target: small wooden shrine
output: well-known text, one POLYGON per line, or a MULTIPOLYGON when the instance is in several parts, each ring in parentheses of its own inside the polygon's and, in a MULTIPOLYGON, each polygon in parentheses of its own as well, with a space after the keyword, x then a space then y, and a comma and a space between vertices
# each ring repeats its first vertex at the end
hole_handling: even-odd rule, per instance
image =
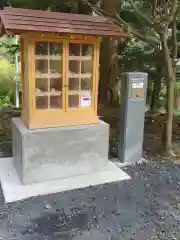
POLYGON ((124 32, 110 20, 104 17, 83 15, 60 13, 12 8, 6 8, 0 12, 1 22, 1 37, 3 34, 12 35, 20 35, 21 55, 22 103, 22 120, 26 127, 30 129, 56 127, 62 126, 98 123, 97 108, 99 62, 100 38, 102 36, 121 38, 127 36, 124 32))

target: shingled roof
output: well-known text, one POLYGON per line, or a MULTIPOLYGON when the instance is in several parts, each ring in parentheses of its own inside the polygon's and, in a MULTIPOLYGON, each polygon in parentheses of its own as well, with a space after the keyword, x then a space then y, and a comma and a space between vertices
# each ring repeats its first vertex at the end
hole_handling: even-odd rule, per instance
POLYGON ((0 35, 7 34, 14 35, 19 35, 25 32, 43 32, 48 33, 71 34, 77 34, 90 35, 101 36, 120 37, 124 37, 128 35, 118 26, 109 19, 99 16, 94 16, 78 14, 62 13, 45 11, 24 9, 16 8, 6 8, 0 12, 1 26, 0 35))

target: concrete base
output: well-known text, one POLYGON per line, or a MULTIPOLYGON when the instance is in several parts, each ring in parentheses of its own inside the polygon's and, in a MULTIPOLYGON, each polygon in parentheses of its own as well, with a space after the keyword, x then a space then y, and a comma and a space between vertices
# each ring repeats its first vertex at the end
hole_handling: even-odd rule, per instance
POLYGON ((51 181, 46 182, 27 185, 22 184, 16 171, 14 166, 14 162, 13 158, 9 158, 3 159, 3 157, 0 161, 0 179, 4 195, 5 201, 6 203, 13 202, 24 199, 41 195, 56 193, 64 192, 64 191, 82 188, 113 182, 121 181, 130 179, 130 176, 123 171, 110 161, 107 164, 106 170, 78 176, 51 181))
POLYGON ((97 124, 52 128, 31 130, 27 129, 19 118, 12 119, 13 145, 13 154, 15 161, 15 166, 18 174, 23 184, 48 181, 85 174, 90 174, 108 168, 108 157, 109 135, 109 125, 102 121, 97 124))
POLYGON ((128 162, 122 162, 117 158, 111 158, 111 162, 115 164, 116 166, 120 168, 134 165, 138 164, 142 164, 142 163, 147 161, 143 158, 139 159, 139 161, 137 161, 133 164, 128 162))

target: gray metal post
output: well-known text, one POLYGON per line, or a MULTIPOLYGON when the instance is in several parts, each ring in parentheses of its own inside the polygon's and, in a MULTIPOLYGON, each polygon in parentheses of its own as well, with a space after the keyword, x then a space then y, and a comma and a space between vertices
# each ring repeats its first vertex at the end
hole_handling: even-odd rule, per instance
POLYGON ((146 96, 147 82, 148 76, 146 73, 136 72, 130 72, 128 73, 124 73, 122 79, 121 96, 120 117, 119 126, 118 149, 118 159, 125 164, 134 164, 140 161, 142 157, 143 138, 144 128, 144 121, 146 101, 146 96))

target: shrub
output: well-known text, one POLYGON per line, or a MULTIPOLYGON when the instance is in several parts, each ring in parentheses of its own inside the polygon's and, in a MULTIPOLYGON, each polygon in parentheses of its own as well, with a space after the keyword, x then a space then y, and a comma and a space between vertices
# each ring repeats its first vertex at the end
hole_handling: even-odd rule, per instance
POLYGON ((15 82, 16 76, 16 72, 15 68, 8 60, 4 59, 0 59, 0 106, 6 105, 7 106, 14 104, 15 96, 15 92, 16 80, 15 82))

